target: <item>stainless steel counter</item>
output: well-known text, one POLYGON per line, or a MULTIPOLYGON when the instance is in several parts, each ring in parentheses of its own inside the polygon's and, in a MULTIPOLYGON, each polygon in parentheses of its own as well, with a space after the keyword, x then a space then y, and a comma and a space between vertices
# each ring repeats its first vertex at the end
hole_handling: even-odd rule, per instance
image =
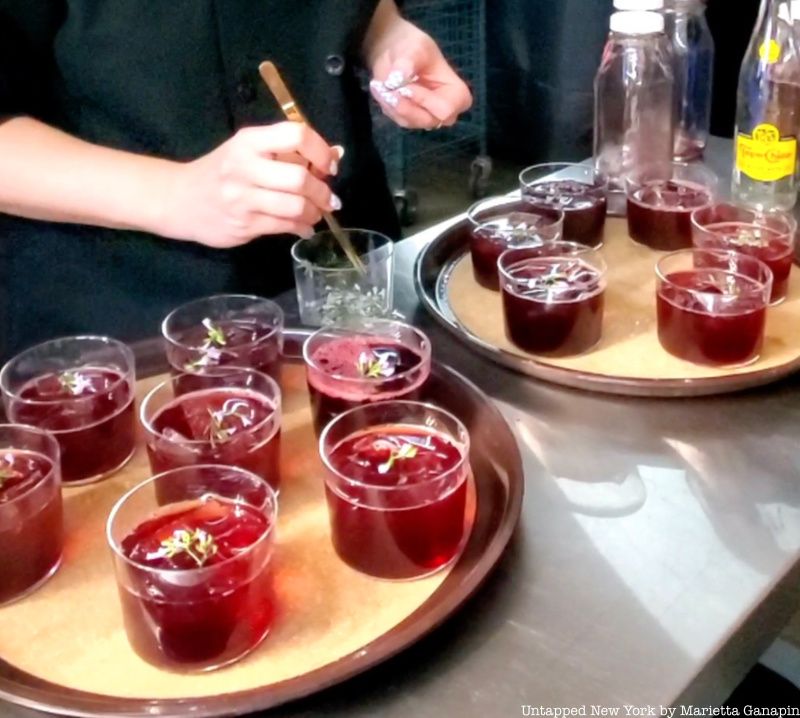
MULTIPOLYGON (((527 484, 521 527, 503 562, 477 596, 445 626, 396 659, 346 684, 276 712, 283 716, 378 716, 382 718, 509 717, 522 715, 521 706, 635 705, 660 707, 679 703, 716 704, 725 699, 800 604, 800 378, 741 395, 691 400, 640 400, 587 394, 538 383, 475 357, 420 312, 411 281, 413 258, 432 233, 426 231, 398 245, 398 307, 432 335, 436 359, 454 366, 492 395, 516 432, 524 458, 527 484)), ((727 180, 730 164, 730 142, 715 141, 708 162, 727 180)), ((21 718, 39 714, 3 705, 0 714, 21 718)))

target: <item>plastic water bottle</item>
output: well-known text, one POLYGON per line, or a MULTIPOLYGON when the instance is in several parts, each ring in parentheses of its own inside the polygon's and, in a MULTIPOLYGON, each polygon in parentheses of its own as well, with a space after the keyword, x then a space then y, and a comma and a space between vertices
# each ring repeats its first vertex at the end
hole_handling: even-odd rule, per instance
POLYGON ((709 138, 711 112, 714 58, 714 41, 705 16, 706 0, 668 0, 664 10, 666 32, 671 44, 677 108, 674 154, 675 159, 685 161, 700 158, 703 154, 709 138))
POLYGON ((674 84, 669 41, 664 31, 665 23, 663 15, 644 11, 622 11, 611 15, 610 33, 594 83, 595 97, 594 158, 595 170, 609 178, 610 198, 610 211, 619 213, 624 207, 623 201, 625 177, 633 170, 647 164, 668 162, 672 159, 674 139, 674 84))
POLYGON ((797 179, 798 142, 800 136, 800 46, 792 23, 791 7, 773 0, 762 0, 758 21, 742 65, 739 82, 735 138, 736 152, 733 180, 733 196, 740 203, 760 209, 791 209, 796 203, 798 186, 797 179))

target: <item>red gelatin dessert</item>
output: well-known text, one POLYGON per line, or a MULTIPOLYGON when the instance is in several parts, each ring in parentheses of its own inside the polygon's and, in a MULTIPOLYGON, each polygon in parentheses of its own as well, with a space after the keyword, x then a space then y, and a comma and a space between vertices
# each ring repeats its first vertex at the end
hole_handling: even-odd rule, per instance
POLYGON ((60 564, 63 546, 62 505, 61 488, 57 466, 51 458, 35 451, 2 449, 0 453, 0 604, 17 599, 37 587, 55 572, 60 564))
POLYGON ((57 437, 61 450, 61 472, 64 483, 90 481, 109 475, 124 465, 133 453, 135 439, 134 394, 130 379, 118 370, 104 367, 80 366, 57 374, 51 373, 41 375, 28 382, 17 391, 16 396, 6 399, 9 417, 13 422, 32 425, 51 432, 57 437))
POLYGON ((601 340, 605 298, 605 280, 602 265, 596 266, 579 256, 547 257, 524 257, 525 250, 519 250, 501 259, 501 275, 504 316, 507 337, 517 346, 527 352, 557 356, 575 355, 588 351, 601 340))
POLYGON ((271 542, 267 538, 272 527, 263 512, 247 504, 208 495, 202 499, 170 506, 140 524, 120 542, 121 553, 127 558, 119 586, 125 626, 132 647, 144 659, 156 665, 177 668, 210 669, 231 663, 250 651, 262 641, 270 629, 275 614, 270 563, 271 542))
POLYGON ((318 436, 326 424, 338 415, 357 406, 390 399, 417 399, 430 373, 430 345, 421 333, 408 327, 420 341, 413 348, 408 344, 385 337, 370 335, 343 335, 316 342, 312 336, 306 353, 307 377, 315 430, 318 436))
POLYGON ((767 302, 758 282, 745 276, 712 269, 668 273, 659 285, 657 296, 658 339, 665 350, 677 357, 694 363, 716 365, 743 365, 756 360, 762 347, 766 320, 767 302))
MULTIPOLYGON (((280 408, 273 399, 260 392, 238 387, 206 389, 179 395, 159 408, 153 408, 153 415, 149 416, 152 402, 157 400, 156 393, 167 390, 167 385, 160 385, 143 403, 143 422, 148 432, 147 445, 151 468, 154 474, 180 467, 202 464, 219 464, 233 466, 250 471, 265 480, 277 491, 280 484, 280 408)), ((166 498, 163 494, 163 487, 160 482, 156 487, 162 500, 166 498)))
POLYGON ((422 426, 385 425, 352 434, 330 449, 327 459, 328 467, 347 481, 340 483, 334 475, 326 483, 334 547, 341 558, 352 567, 369 575, 390 579, 413 578, 429 574, 449 564, 456 556, 464 540, 468 466, 463 449, 446 435, 422 426))
POLYGON ((642 187, 629 188, 627 208, 629 235, 637 242, 653 249, 670 251, 692 247, 692 233, 691 216, 693 211, 712 202, 712 191, 708 188, 692 182, 673 180, 663 180, 645 183, 642 187))
POLYGON ((539 182, 523 187, 522 192, 525 197, 538 206, 546 207, 564 212, 563 236, 565 240, 572 241, 591 247, 596 247, 602 244, 607 211, 607 199, 602 188, 572 179, 564 179, 539 182))

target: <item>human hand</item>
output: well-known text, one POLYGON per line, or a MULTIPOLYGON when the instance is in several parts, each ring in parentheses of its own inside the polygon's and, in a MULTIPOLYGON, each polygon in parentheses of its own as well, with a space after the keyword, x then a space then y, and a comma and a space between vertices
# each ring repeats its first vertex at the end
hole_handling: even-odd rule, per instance
POLYGON ((343 149, 329 146, 314 130, 301 123, 283 122, 277 124, 243 129, 210 153, 192 162, 178 165, 169 196, 165 201, 163 234, 168 237, 194 241, 216 248, 227 248, 245 244, 258 236, 288 233, 308 238, 314 233, 313 225, 320 221, 323 211, 337 211, 342 204, 323 180, 337 172, 343 149))
POLYGON ((401 30, 392 34, 392 39, 372 62, 373 79, 370 85, 371 93, 385 114, 402 127, 416 129, 436 129, 454 124, 460 114, 469 109, 472 103, 472 96, 467 86, 449 65, 435 41, 428 35, 403 19, 401 30))

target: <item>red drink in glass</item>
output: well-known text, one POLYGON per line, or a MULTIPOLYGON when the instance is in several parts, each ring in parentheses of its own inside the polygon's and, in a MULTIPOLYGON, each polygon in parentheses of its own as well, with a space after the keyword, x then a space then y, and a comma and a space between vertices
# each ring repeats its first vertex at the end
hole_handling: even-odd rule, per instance
POLYGON ((592 166, 568 163, 546 163, 527 168, 520 173, 519 181, 523 197, 536 206, 562 211, 564 215, 563 234, 565 240, 593 247, 601 246, 607 212, 607 180, 596 173, 592 166))
POLYGON ((632 239, 653 249, 662 250, 674 250, 691 247, 692 243, 691 214, 695 209, 707 205, 712 199, 710 192, 701 186, 670 180, 640 188, 629 194, 627 206, 629 233, 632 239))
POLYGON ((729 252, 692 250, 668 255, 657 266, 657 316, 659 341, 665 350, 679 358, 699 364, 720 365, 745 365, 758 359, 763 342, 767 309, 771 288, 771 273, 765 265, 754 258, 729 252))
POLYGON ((257 476, 228 467, 210 466, 167 472, 138 486, 119 501, 109 517, 108 534, 114 557, 126 633, 133 649, 145 660, 157 666, 175 669, 209 670, 232 663, 254 649, 268 634, 275 612, 270 560, 273 547, 277 506, 273 492, 257 476), (160 493, 152 484, 161 481, 181 485, 182 472, 195 472, 190 484, 198 488, 204 477, 211 479, 200 497, 157 507, 155 496, 160 493), (230 491, 238 482, 240 495, 263 499, 258 505, 242 498, 220 495, 212 489, 230 491))
POLYGON ((694 244, 699 248, 728 250, 750 255, 766 263, 773 272, 773 284, 770 302, 774 305, 782 302, 787 297, 796 241, 797 223, 791 214, 778 211, 763 212, 726 204, 717 204, 697 211, 692 216, 694 244))
POLYGON ((321 329, 309 338, 304 347, 308 384, 315 430, 318 436, 329 421, 347 410, 364 404, 392 399, 417 399, 430 373, 431 364, 430 343, 424 334, 410 325, 388 320, 366 320, 350 324, 347 328, 321 329))
POLYGON ((248 295, 218 295, 194 301, 180 307, 168 315, 162 325, 168 360, 174 375, 180 375, 176 385, 178 392, 192 391, 208 384, 194 378, 191 374, 203 374, 221 367, 241 367, 254 369, 267 374, 279 382, 283 336, 283 313, 279 306, 270 300, 248 295))
POLYGON ((135 448, 134 385, 133 355, 125 345, 105 338, 78 337, 73 339, 55 340, 23 352, 8 363, 0 376, 7 414, 12 421, 35 426, 52 432, 60 444, 62 480, 67 484, 91 482, 110 475, 127 463, 135 448), (74 354, 84 352, 88 360, 108 358, 109 364, 69 364, 74 354), (37 367, 46 369, 39 374, 37 367))
POLYGON ((496 197, 481 201, 472 206, 468 212, 468 220, 470 224, 470 249, 475 279, 480 285, 493 290, 498 290, 497 262, 501 254, 509 248, 558 240, 562 237, 564 221, 564 211, 537 206, 523 198, 496 197))
POLYGON ((271 378, 252 370, 234 369, 234 373, 194 377, 212 382, 212 387, 181 394, 175 391, 174 382, 180 382, 183 374, 154 388, 143 401, 141 411, 142 422, 147 434, 147 448, 152 472, 159 473, 179 467, 203 464, 219 464, 233 466, 250 471, 265 480, 276 492, 280 485, 280 429, 281 421, 280 390, 271 378))
POLYGON ((327 467, 326 488, 333 543, 338 555, 353 568, 372 576, 389 579, 408 579, 428 575, 452 563, 463 545, 466 535, 465 525, 469 443, 465 428, 453 417, 431 406, 409 402, 387 402, 353 410, 332 421, 321 438, 321 452, 327 467), (395 423, 372 423, 386 417, 401 419, 395 423))
POLYGON ((63 542, 62 504, 58 445, 52 435, 33 428, 15 425, 0 425, 0 605, 18 599, 37 588, 56 572, 61 561, 63 542))
POLYGON ((598 343, 602 335, 605 289, 605 264, 596 252, 589 250, 569 250, 569 243, 554 243, 553 247, 564 244, 562 255, 546 256, 541 252, 549 247, 512 249, 501 257, 500 265, 503 305, 507 336, 518 347, 532 353, 562 356, 579 354, 589 350, 598 343))

